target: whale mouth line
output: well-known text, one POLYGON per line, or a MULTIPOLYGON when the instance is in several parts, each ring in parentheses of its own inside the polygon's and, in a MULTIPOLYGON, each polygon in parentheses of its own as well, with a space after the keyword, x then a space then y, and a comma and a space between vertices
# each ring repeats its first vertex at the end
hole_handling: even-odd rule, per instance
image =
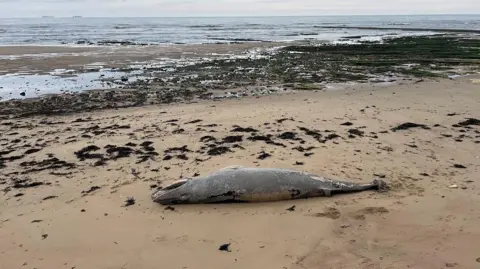
POLYGON ((175 189, 187 183, 189 181, 187 180, 179 180, 181 181, 177 181, 161 189, 162 190, 166 191, 175 189))

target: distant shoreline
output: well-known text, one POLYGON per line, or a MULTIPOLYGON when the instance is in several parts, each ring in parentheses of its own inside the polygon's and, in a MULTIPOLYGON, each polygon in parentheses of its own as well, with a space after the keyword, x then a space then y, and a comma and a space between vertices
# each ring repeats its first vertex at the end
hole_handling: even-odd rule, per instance
POLYGON ((403 28, 397 27, 370 27, 364 26, 366 27, 360 26, 314 26, 315 28, 332 29, 348 29, 369 30, 387 30, 408 31, 417 31, 421 32, 426 31, 440 32, 461 33, 476 33, 480 34, 480 28, 479 30, 469 29, 451 29, 429 28, 407 28, 401 27, 403 28))

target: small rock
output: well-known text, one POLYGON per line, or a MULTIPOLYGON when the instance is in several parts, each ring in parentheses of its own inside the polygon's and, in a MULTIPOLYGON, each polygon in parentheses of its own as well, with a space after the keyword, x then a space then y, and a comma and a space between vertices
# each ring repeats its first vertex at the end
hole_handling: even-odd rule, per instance
POLYGON ((347 131, 352 135, 363 136, 364 134, 364 132, 360 130, 356 129, 351 129, 347 131))
POLYGON ((86 212, 86 210, 84 209, 82 209, 81 212, 86 212))
POLYGON ((259 156, 258 155, 257 159, 262 160, 263 160, 272 156, 271 154, 265 152, 261 152, 259 156))
POLYGON ((463 165, 459 164, 454 164, 454 168, 461 169, 466 169, 467 167, 463 165))
POLYGON ((220 246, 218 250, 227 252, 231 252, 230 247, 231 244, 230 243, 228 244, 224 244, 220 246))
POLYGON ((295 211, 296 207, 294 204, 293 206, 285 210, 292 212, 295 211))
POLYGON ((349 227, 352 226, 347 224, 345 225, 341 225, 340 228, 344 229, 349 227))
POLYGON ((134 205, 136 202, 134 197, 130 197, 125 201, 125 205, 124 206, 126 207, 134 205))
POLYGON ((450 185, 449 188, 456 189, 458 188, 458 185, 454 184, 452 185, 450 185))
POLYGON ((175 211, 175 208, 170 206, 166 206, 168 207, 165 207, 165 210, 175 211))
POLYGON ((42 240, 46 239, 48 236, 48 234, 42 234, 42 240))
POLYGON ((459 264, 455 263, 446 263, 446 267, 451 268, 455 267, 459 264))

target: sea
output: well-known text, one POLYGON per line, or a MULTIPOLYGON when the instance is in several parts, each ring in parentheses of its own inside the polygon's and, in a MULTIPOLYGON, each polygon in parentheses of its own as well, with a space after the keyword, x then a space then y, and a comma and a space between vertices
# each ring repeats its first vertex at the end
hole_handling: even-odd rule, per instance
POLYGON ((59 18, 53 17, 0 19, 0 45, 45 45, 94 43, 108 41, 124 41, 148 44, 188 44, 259 41, 290 41, 306 39, 315 39, 331 41, 347 36, 362 36, 389 34, 415 34, 452 29, 480 32, 480 15, 399 15, 397 16, 329 16, 307 17, 236 17, 148 18, 95 18, 79 17, 59 18))

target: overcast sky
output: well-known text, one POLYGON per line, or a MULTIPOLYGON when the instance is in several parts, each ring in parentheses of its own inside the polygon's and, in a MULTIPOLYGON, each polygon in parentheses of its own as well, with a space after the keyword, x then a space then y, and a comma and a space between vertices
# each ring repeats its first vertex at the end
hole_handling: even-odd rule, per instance
POLYGON ((350 0, 0 0, 0 17, 24 17, 53 16, 71 16, 75 15, 86 16, 147 16, 152 17, 175 16, 248 16, 271 15, 331 15, 364 14, 480 14, 480 0, 350 0))

